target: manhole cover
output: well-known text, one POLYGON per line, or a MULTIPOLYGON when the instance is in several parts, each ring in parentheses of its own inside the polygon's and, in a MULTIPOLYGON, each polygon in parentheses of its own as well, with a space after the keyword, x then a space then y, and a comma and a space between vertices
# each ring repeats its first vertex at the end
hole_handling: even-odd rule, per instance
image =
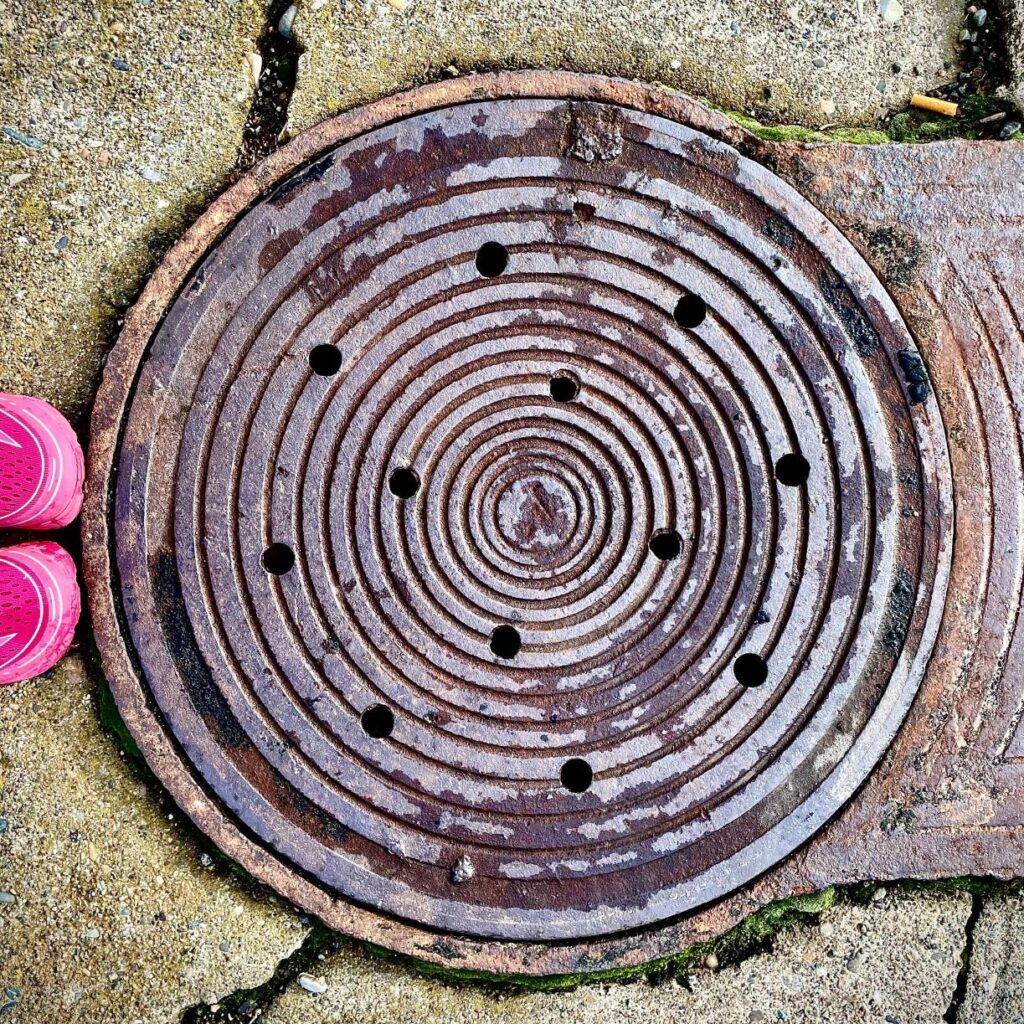
POLYGON ((561 79, 523 77, 510 97, 477 98, 464 83, 396 99, 328 124, 230 192, 197 224, 153 280, 116 350, 97 411, 90 523, 103 531, 110 561, 91 573, 100 645, 117 700, 153 768, 185 810, 240 863, 331 923, 404 949, 424 928, 476 940, 577 940, 659 924, 741 887, 808 840, 851 796, 888 746, 913 696, 932 642, 940 524, 934 453, 943 444, 910 337, 882 287, 838 231, 790 187, 722 142, 665 116, 613 103, 616 85, 561 79))

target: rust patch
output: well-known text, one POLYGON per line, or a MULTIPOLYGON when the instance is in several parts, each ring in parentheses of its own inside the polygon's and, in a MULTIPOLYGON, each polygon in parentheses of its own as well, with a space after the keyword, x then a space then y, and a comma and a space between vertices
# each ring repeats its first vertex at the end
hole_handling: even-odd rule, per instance
POLYGON ((568 154, 587 163, 613 160, 621 154, 623 145, 621 126, 621 113, 619 108, 589 104, 571 104, 570 109, 568 154))

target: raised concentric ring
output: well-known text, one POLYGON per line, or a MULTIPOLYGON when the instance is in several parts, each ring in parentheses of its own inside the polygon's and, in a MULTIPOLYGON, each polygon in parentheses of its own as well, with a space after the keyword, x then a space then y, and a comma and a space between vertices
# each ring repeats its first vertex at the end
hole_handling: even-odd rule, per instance
POLYGON ((114 690, 155 769, 208 831, 207 805, 223 816, 217 839, 299 900, 330 919, 316 892, 356 902, 413 925, 496 940, 568 940, 660 924, 733 890, 790 854, 844 804, 884 751, 912 698, 930 648, 945 515, 935 477, 945 458, 933 403, 910 406, 895 354, 914 346, 884 291, 839 233, 789 187, 721 141, 647 109, 539 95, 476 99, 466 91, 457 103, 366 123, 231 214, 232 219, 128 360, 109 471, 110 591, 131 665, 114 690), (776 469, 791 454, 807 461, 805 482, 776 469), (270 548, 295 555, 268 572, 270 548))

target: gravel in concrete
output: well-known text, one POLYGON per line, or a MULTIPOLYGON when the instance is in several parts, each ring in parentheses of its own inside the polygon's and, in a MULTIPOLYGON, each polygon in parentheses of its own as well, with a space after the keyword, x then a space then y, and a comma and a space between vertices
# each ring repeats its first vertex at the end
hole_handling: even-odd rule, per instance
POLYGON ((1007 26, 1006 49, 1010 75, 1010 97, 1018 107, 1024 109, 1024 0, 1005 0, 1004 8, 1007 26))
POLYGON ((88 1, 8 0, 0 4, 0 312, 0 390, 23 390, 49 399, 76 419, 90 399, 101 356, 115 335, 119 314, 128 306, 153 263, 182 225, 222 187, 233 165, 254 84, 248 60, 265 15, 258 0, 108 0, 98 5, 88 1))
POLYGON ((962 1024, 1021 1024, 1024 1020, 1024 973, 1021 968, 1024 963, 1024 897, 1009 894, 986 897, 974 929, 966 993, 958 1019, 962 1024))
POLYGON ((800 1024, 804 1022, 939 1024, 954 993, 970 904, 967 895, 890 894, 865 906, 840 903, 823 914, 820 924, 784 931, 777 937, 775 949, 719 971, 702 969, 681 983, 673 980, 656 986, 646 982, 592 986, 565 993, 498 994, 480 987, 452 986, 381 961, 350 946, 309 971, 322 995, 293 983, 261 1020, 269 1024, 415 1024, 442 1020, 449 1024, 652 1024, 800 1024))
POLYGON ((593 0, 587 4, 555 0, 300 0, 293 30, 305 49, 290 110, 289 130, 298 131, 335 112, 446 74, 505 68, 565 68, 659 81, 728 108, 754 111, 772 119, 812 124, 869 124, 890 107, 902 108, 913 92, 923 92, 954 79, 963 6, 959 0, 797 0, 767 4, 750 0, 593 0))
POLYGON ((99 726, 90 682, 79 657, 71 657, 52 677, 0 689, 0 889, 10 898, 0 903, 0 1011, 9 1006, 3 1024, 168 1024, 191 1004, 214 1001, 237 988, 259 985, 302 942, 308 930, 299 917, 262 892, 255 892, 211 861, 181 829, 180 816, 173 806, 159 802, 119 753, 117 745, 99 726))

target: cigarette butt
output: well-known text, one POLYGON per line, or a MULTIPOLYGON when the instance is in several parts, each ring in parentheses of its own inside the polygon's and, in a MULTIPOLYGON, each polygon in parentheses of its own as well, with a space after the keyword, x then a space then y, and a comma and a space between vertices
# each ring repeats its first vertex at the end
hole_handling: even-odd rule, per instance
POLYGON ((956 117, 958 110, 958 104, 918 94, 914 94, 909 102, 911 106, 952 117, 956 117))

